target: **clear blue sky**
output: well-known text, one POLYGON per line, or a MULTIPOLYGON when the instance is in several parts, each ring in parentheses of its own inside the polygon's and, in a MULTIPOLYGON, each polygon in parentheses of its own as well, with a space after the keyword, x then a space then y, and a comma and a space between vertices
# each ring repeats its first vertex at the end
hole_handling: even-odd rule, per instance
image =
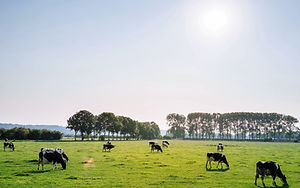
POLYGON ((167 114, 175 112, 186 115, 191 112, 230 112, 239 111, 262 112, 275 112, 292 115, 300 120, 300 10, 300 1, 261 0, 227 1, 158 0, 148 1, 144 0, 128 1, 117 0, 113 1, 29 1, 8 1, 0 0, 0 122, 31 124, 52 124, 65 125, 68 118, 81 109, 86 109, 97 115, 107 110, 118 115, 125 115, 140 121, 156 121, 162 129, 167 129, 165 118, 167 114))

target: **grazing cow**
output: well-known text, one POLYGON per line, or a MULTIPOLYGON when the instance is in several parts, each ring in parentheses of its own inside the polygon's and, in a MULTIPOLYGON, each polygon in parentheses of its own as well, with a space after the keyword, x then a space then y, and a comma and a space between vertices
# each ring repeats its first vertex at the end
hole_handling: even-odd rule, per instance
POLYGON ((159 143, 151 141, 149 142, 149 146, 155 145, 159 143))
POLYGON ((156 144, 155 144, 151 146, 151 152, 155 150, 157 150, 157 153, 159 151, 163 152, 163 150, 162 150, 160 145, 156 144))
POLYGON ((65 157, 67 163, 68 161, 69 163, 69 160, 66 154, 63 149, 57 148, 41 148, 41 152, 46 151, 56 151, 62 155, 64 159, 65 157))
POLYGON ((225 163, 228 169, 229 167, 229 165, 224 154, 220 153, 207 153, 207 158, 206 167, 207 169, 207 164, 209 160, 210 168, 212 168, 211 165, 211 161, 216 161, 218 162, 217 167, 218 168, 219 163, 221 163, 221 167, 223 168, 222 163, 225 163))
POLYGON ((169 142, 167 141, 162 141, 162 144, 164 144, 164 143, 168 145, 169 145, 169 142))
POLYGON ((164 142, 163 141, 162 146, 168 148, 168 144, 164 142))
POLYGON ((4 151, 5 151, 7 147, 11 149, 13 152, 15 148, 13 143, 11 142, 4 142, 4 151))
POLYGON ((287 184, 286 178, 283 174, 280 169, 280 167, 276 162, 268 161, 266 162, 262 161, 258 161, 256 164, 256 172, 255 181, 255 185, 257 185, 257 177, 258 179, 260 174, 261 176, 263 186, 265 186, 264 180, 264 176, 268 176, 271 175, 273 179, 273 185, 276 186, 276 184, 275 179, 277 175, 280 178, 284 184, 287 184))
POLYGON ((38 171, 42 163, 42 170, 44 170, 44 163, 49 162, 53 162, 52 170, 53 168, 53 171, 55 166, 57 169, 57 163, 61 163, 63 169, 66 169, 66 163, 63 159, 63 157, 66 157, 68 162, 68 159, 66 155, 62 149, 46 148, 42 148, 40 154, 39 152, 39 156, 38 171))
POLYGON ((109 140, 105 143, 107 144, 111 144, 111 141, 109 140))
POLYGON ((223 152, 223 150, 224 148, 222 143, 219 143, 217 147, 217 151, 219 151, 223 152))
POLYGON ((109 151, 116 146, 112 145, 113 144, 104 144, 103 146, 103 150, 101 151, 105 150, 105 152, 108 148, 109 151))

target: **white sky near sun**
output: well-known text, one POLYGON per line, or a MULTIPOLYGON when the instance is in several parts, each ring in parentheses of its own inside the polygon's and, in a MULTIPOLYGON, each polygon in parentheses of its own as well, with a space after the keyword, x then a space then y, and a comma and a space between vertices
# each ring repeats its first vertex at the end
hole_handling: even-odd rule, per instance
POLYGON ((170 113, 178 113, 186 115, 192 112, 233 112, 237 111, 258 112, 274 112, 292 115, 300 120, 300 77, 298 72, 300 68, 300 40, 298 36, 300 31, 300 13, 297 9, 299 1, 234 1, 190 1, 178 0, 156 1, 28 1, 20 2, 0 1, 0 122, 6 123, 67 125, 66 120, 79 110, 85 109, 96 115, 108 111, 127 116, 139 121, 155 121, 163 129, 167 129, 165 118, 170 113))

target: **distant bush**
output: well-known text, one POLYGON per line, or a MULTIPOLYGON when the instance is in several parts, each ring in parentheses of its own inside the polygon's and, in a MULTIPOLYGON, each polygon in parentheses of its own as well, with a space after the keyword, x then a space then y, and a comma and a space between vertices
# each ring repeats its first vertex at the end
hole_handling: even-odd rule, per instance
POLYGON ((166 139, 173 139, 169 136, 165 135, 161 138, 166 139))
POLYGON ((56 140, 61 139, 63 135, 62 133, 58 131, 54 131, 45 129, 40 130, 38 129, 31 129, 20 127, 14 127, 16 128, 8 129, 0 129, 0 138, 2 139, 7 138, 11 140, 23 140, 27 139, 36 140, 56 140))
POLYGON ((271 138, 264 138, 264 140, 262 141, 267 142, 272 142, 274 140, 271 138))

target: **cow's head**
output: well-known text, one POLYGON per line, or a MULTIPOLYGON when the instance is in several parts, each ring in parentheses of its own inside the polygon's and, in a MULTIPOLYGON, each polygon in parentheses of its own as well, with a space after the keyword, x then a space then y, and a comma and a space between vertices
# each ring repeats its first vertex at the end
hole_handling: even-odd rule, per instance
POLYGON ((63 161, 61 164, 63 169, 65 170, 66 168, 66 163, 63 161))
POLYGON ((281 178, 281 179, 284 184, 288 184, 286 180, 286 176, 284 174, 281 178))
POLYGON ((226 158, 224 154, 222 157, 222 162, 226 164, 227 168, 229 168, 229 163, 228 163, 226 158))

